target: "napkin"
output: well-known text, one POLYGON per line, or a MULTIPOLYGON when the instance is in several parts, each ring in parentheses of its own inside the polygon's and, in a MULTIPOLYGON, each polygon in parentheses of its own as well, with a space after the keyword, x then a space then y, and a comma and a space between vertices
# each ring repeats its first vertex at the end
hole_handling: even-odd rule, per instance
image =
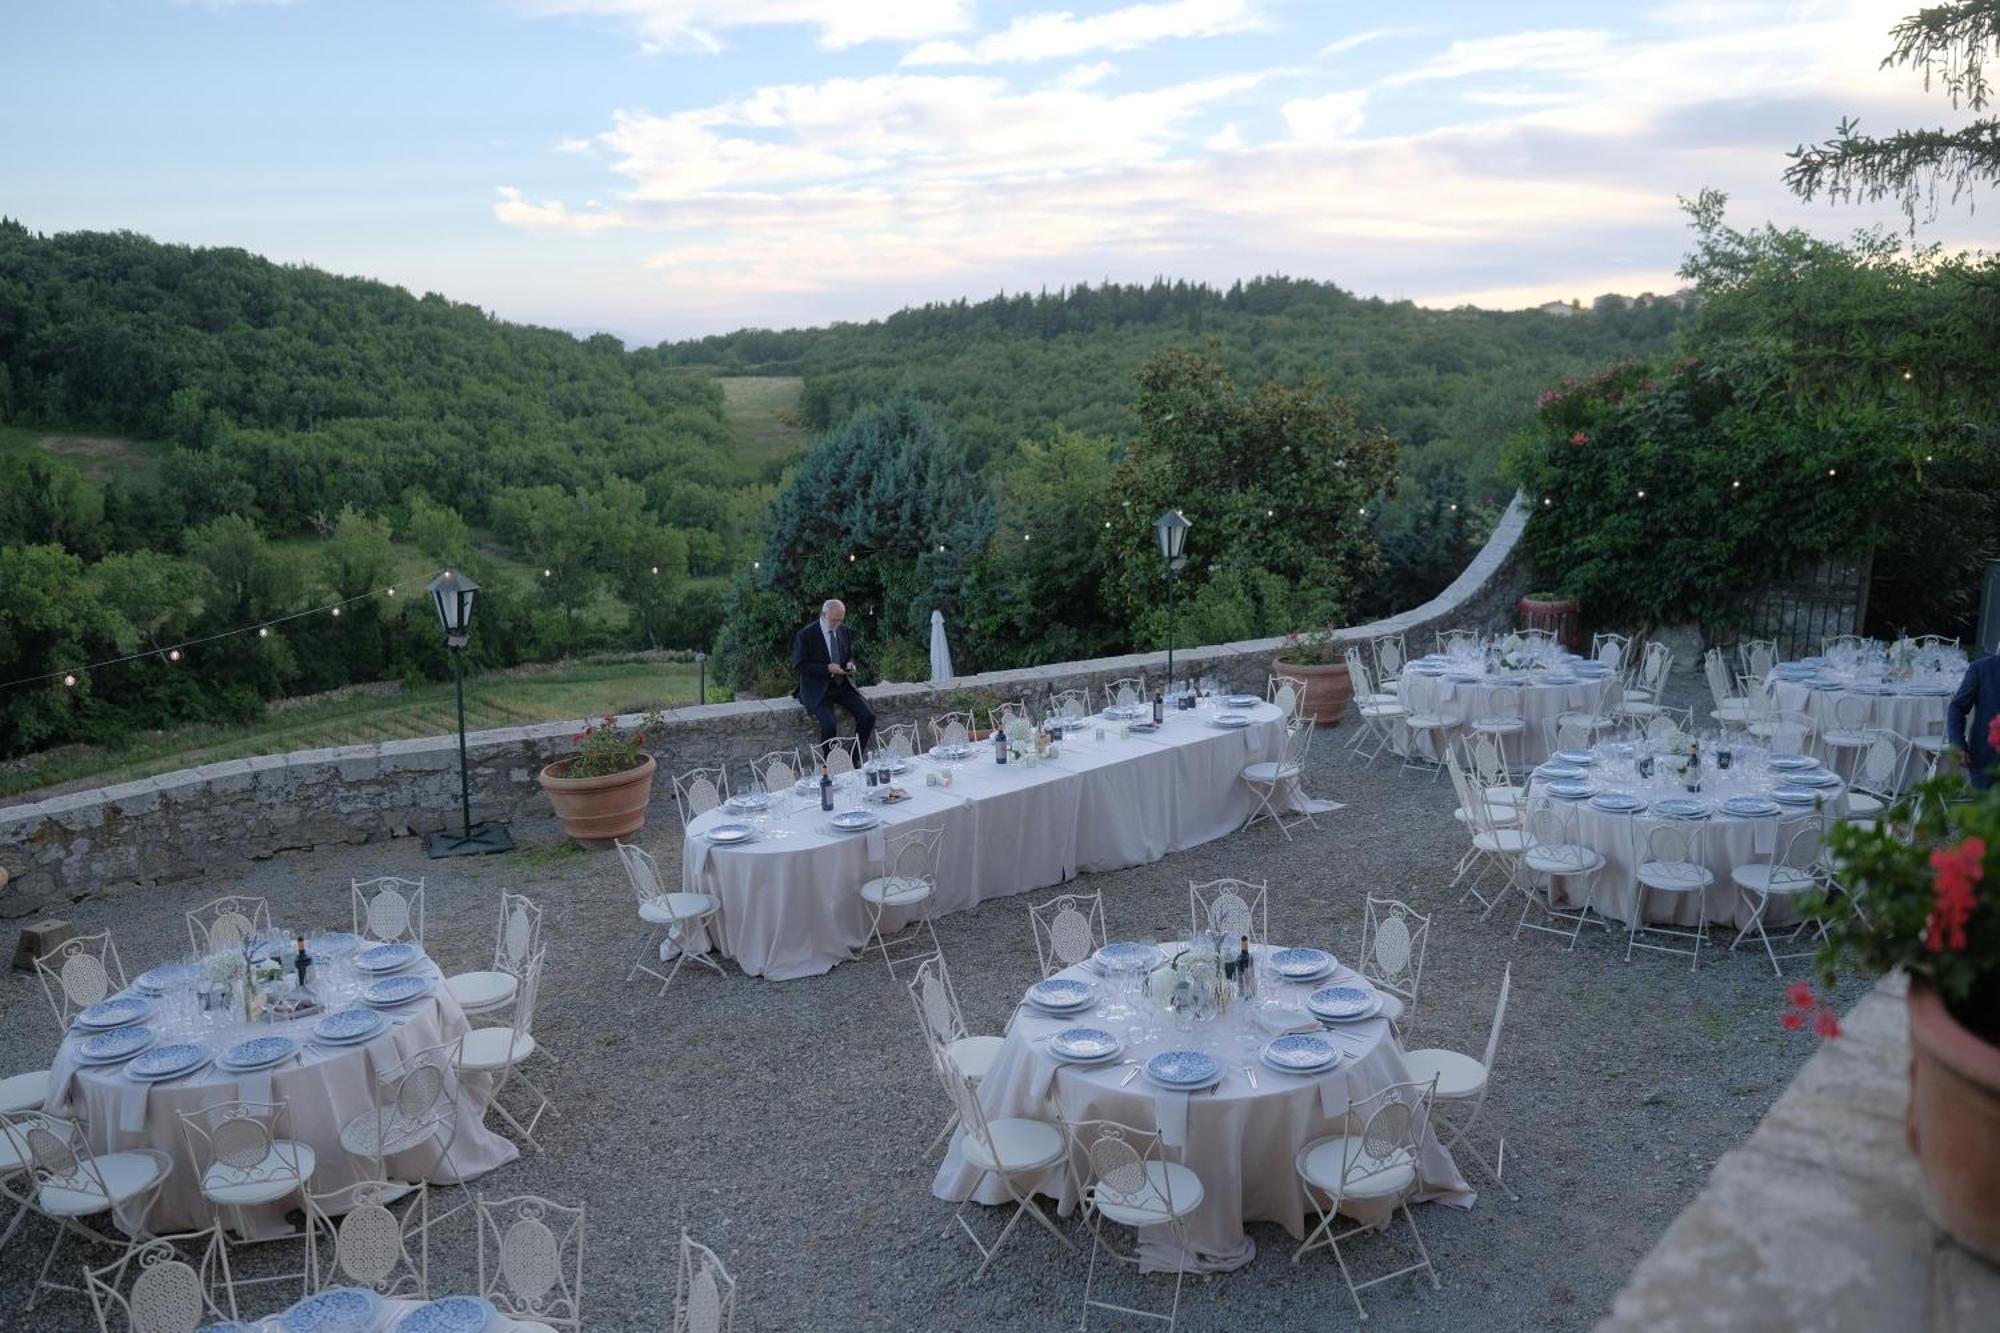
POLYGON ((1758 818, 1751 821, 1753 850, 1759 855, 1768 855, 1774 851, 1776 840, 1777 818, 1758 818))
POLYGON ((1154 1092, 1157 1125, 1164 1143, 1169 1147, 1182 1148, 1186 1147, 1189 1092, 1165 1089, 1155 1087, 1154 1092))
POLYGON ((871 862, 881 862, 886 858, 885 843, 882 825, 878 824, 865 832, 866 853, 871 862))

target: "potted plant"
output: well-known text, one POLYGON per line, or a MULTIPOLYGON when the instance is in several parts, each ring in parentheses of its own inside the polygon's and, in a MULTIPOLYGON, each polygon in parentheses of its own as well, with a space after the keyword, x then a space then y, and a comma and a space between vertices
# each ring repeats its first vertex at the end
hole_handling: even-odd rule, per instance
POLYGON ((1298 677, 1306 682, 1304 712, 1317 726, 1338 726, 1352 695, 1352 686, 1343 653, 1345 646, 1335 642, 1337 627, 1330 619, 1322 628, 1288 634, 1285 646, 1275 657, 1274 668, 1278 673, 1298 677))
POLYGON ((569 836, 585 846, 604 847, 614 839, 628 838, 644 825, 657 761, 644 749, 648 735, 665 721, 658 709, 645 713, 633 729, 621 728, 613 714, 591 723, 573 737, 579 753, 550 763, 539 771, 538 780, 569 836))
MULTIPOLYGON (((1823 983, 1830 984, 1838 966, 1847 959, 1872 972, 1900 968, 1907 972, 1911 1051, 1907 1138, 1919 1165, 1926 1207, 1935 1221, 1967 1249, 2000 1263, 2000 892, 2000 783, 1970 792, 1962 774, 1950 773, 1924 782, 1870 827, 1836 823, 1826 840, 1845 893, 1814 898, 1803 910, 1828 931, 1815 963, 1823 983)), ((1785 1026, 1800 1029, 1811 1015, 1821 1036, 1838 1036, 1838 1022, 1804 982, 1791 987, 1785 1026)), ((1994 720, 1993 736, 2000 744, 2000 719, 1994 720)))
POLYGON ((1583 652, 1581 605, 1578 599, 1555 592, 1531 592, 1518 600, 1517 609, 1521 615, 1524 629, 1541 629, 1554 633, 1560 642, 1573 652, 1583 652))

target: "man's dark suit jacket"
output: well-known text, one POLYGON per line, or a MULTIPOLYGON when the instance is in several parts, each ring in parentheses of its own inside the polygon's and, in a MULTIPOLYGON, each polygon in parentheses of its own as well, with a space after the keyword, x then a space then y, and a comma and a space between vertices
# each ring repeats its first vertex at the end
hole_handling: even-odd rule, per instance
POLYGON ((1971 663, 1948 707, 1947 720, 1947 737, 1950 743, 1964 749, 1968 755, 1968 768, 1982 787, 1986 772, 2000 757, 1988 740, 1988 729, 1993 718, 2000 715, 2000 655, 1989 655, 1971 663))
MULTIPOLYGON (((815 710, 831 690, 853 685, 850 679, 831 677, 827 668, 832 664, 820 622, 817 618, 803 627, 795 634, 791 659, 799 675, 795 695, 807 710, 815 710)), ((833 632, 840 656, 838 662, 843 665, 854 658, 851 632, 844 624, 833 632)))

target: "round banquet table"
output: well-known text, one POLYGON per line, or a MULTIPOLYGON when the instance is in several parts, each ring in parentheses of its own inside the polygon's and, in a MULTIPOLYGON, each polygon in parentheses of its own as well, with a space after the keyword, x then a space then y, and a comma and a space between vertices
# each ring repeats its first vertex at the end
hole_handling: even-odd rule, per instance
MULTIPOLYGON (((1738 926, 1748 921, 1753 905, 1733 883, 1732 868, 1768 858, 1777 844, 1780 823, 1813 815, 1813 807, 1783 807, 1777 816, 1740 817, 1723 812, 1721 802, 1734 795, 1768 795, 1780 782, 1765 763, 1766 752, 1751 746, 1735 746, 1733 767, 1724 772, 1705 757, 1701 798, 1711 811, 1702 824, 1702 862, 1715 878, 1706 893, 1706 920, 1713 925, 1738 926)), ((1594 880, 1592 905, 1603 915, 1630 925, 1636 916, 1639 893, 1635 873, 1647 812, 1604 811, 1590 800, 1566 801, 1548 795, 1548 779, 1537 772, 1530 780, 1529 801, 1547 798, 1570 811, 1575 821, 1574 841, 1601 853, 1607 861, 1594 880)), ((1591 781, 1604 791, 1625 793, 1648 802, 1687 795, 1677 774, 1669 780, 1660 764, 1650 783, 1640 780, 1629 757, 1630 743, 1607 743, 1592 749, 1591 781)), ((1694 894, 1647 891, 1645 923, 1694 927, 1700 912, 1694 894)), ((1845 812, 1845 786, 1828 787, 1819 817, 1824 825, 1845 812)), ((1580 906, 1588 880, 1577 877, 1558 882, 1557 905, 1580 906)), ((1790 921, 1785 898, 1774 897, 1766 922, 1790 921)))
MULTIPOLYGON (((683 886, 720 899, 712 940, 747 973, 780 980, 821 974, 852 958, 870 936, 859 889, 869 879, 886 873, 887 842, 899 831, 922 825, 943 827, 932 916, 969 908, 984 900, 1062 883, 1080 873, 1142 864, 1237 831, 1251 814, 1254 799, 1240 777, 1246 764, 1281 757, 1287 734, 1280 709, 1263 702, 1243 711, 1250 723, 1233 731, 1219 726, 1215 709, 1169 711, 1159 732, 1119 738, 1117 721, 1096 720, 1065 738, 1055 759, 996 764, 990 744, 975 744, 970 758, 949 762, 918 755, 894 781, 909 799, 877 807, 882 823, 862 833, 834 832, 816 792, 781 794, 774 809, 761 817, 719 808, 691 820, 683 846, 683 886), (758 831, 754 841, 732 845, 712 844, 705 834, 723 822, 746 822, 758 831), (951 775, 950 787, 926 785, 926 774, 951 775)), ((836 808, 854 808, 864 789, 860 774, 848 774, 837 782, 836 808)), ((1293 782, 1274 804, 1298 810, 1308 803, 1293 782)), ((909 910, 884 912, 882 926, 890 934, 910 917, 909 910)), ((707 931, 688 942, 695 953, 711 946, 707 931)))
MULTIPOLYGON (((1241 1032, 1254 1031, 1262 1041, 1273 1035, 1240 1001, 1214 1022, 1178 1033, 1170 1021, 1147 1020, 1162 1035, 1134 1045, 1127 1024, 1081 1015, 1081 1022, 1116 1032, 1127 1044, 1120 1058, 1100 1066, 1061 1063, 1038 1038, 1069 1024, 1024 1006, 1017 1009, 1002 1048, 978 1088, 980 1104, 990 1118, 1112 1119, 1139 1129, 1160 1128, 1166 1155, 1192 1168, 1203 1182, 1203 1203, 1185 1219, 1190 1272, 1227 1271, 1250 1263, 1257 1249, 1243 1228, 1246 1221, 1274 1221, 1300 1241, 1313 1215, 1295 1168, 1296 1151, 1318 1137, 1346 1132, 1349 1103, 1412 1077, 1385 1018, 1335 1025, 1323 1033, 1344 1053, 1339 1065, 1325 1074, 1293 1075, 1270 1069, 1238 1043, 1241 1032), (1202 1044, 1211 1040, 1228 1073, 1213 1090, 1191 1093, 1157 1089, 1141 1075, 1127 1082, 1126 1058, 1145 1059, 1158 1051, 1202 1044), (1241 1068, 1254 1066, 1258 1086, 1252 1088, 1241 1068)), ((1470 1209, 1476 1197, 1447 1151, 1429 1134, 1421 1155, 1417 1198, 1470 1209)), ((962 1160, 959 1129, 934 1180, 932 1194, 947 1201, 964 1200, 979 1174, 962 1160)), ((1171 1227, 1146 1227, 1139 1236, 1142 1271, 1175 1272, 1180 1260, 1171 1227)), ((1066 1161, 1021 1184, 1028 1190, 1054 1199, 1064 1216, 1077 1206, 1075 1175, 1066 1161)), ((1278 997, 1298 1011, 1293 1027, 1318 1026, 1303 1006, 1306 995, 1319 986, 1368 984, 1343 966, 1332 975, 1307 985, 1275 984, 1278 997)), ((988 1179, 976 1199, 990 1206, 1008 1201, 998 1181, 988 1179)), ((1090 963, 1056 974, 1102 986, 1090 963)), ((1386 1220, 1389 1208, 1373 1213, 1350 1204, 1346 1210, 1366 1221, 1386 1220)))
MULTIPOLYGON (((1867 678, 1828 666, 1803 661, 1779 665, 1765 680, 1765 695, 1778 709, 1809 715, 1820 733, 1834 728, 1837 701, 1850 697, 1864 698, 1869 705, 1866 727, 1887 730, 1909 739, 1945 733, 1947 708, 1962 672, 1924 672, 1906 681, 1882 680, 1879 669, 1867 678)), ((1919 776, 1926 755, 1913 747, 1905 761, 1905 771, 1895 776, 1899 790, 1919 776)))
MULTIPOLYGON (((161 1036, 161 1041, 199 1040, 217 1055, 235 1042, 256 1036, 283 1035, 300 1041, 300 1054, 269 1070, 233 1074, 212 1062, 195 1075, 148 1085, 131 1079, 123 1065, 87 1066, 78 1064, 76 1038, 63 1040, 52 1068, 47 1111, 60 1114, 73 1110, 87 1120, 90 1146, 97 1154, 148 1147, 166 1152, 174 1163, 145 1222, 154 1235, 195 1230, 209 1225, 216 1215, 199 1190, 199 1173, 180 1116, 234 1100, 286 1103, 283 1136, 313 1147, 317 1161, 307 1185, 315 1194, 337 1191, 373 1175, 373 1164, 359 1165, 339 1146, 340 1127, 375 1106, 375 1077, 413 1054, 458 1038, 469 1026, 461 1009, 442 987, 440 970, 427 958, 403 971, 438 981, 429 996, 387 1012, 392 1022, 367 1042, 338 1047, 307 1044, 321 1013, 284 1023, 228 1024, 194 1036, 161 1036)), ((491 1079, 482 1075, 462 1075, 449 1167, 429 1143, 386 1159, 391 1178, 453 1182, 478 1177, 518 1157, 516 1145, 484 1128, 483 1117, 491 1079)), ((284 1214, 299 1207, 296 1198, 265 1207, 228 1210, 232 1227, 239 1212, 250 1239, 291 1234, 284 1214)), ((315 977, 315 987, 335 986, 329 1010, 344 1007, 341 991, 330 977, 315 977)))
MULTIPOLYGON (((1434 712, 1455 720, 1444 734, 1448 743, 1468 734, 1468 722, 1481 710, 1490 686, 1518 686, 1524 730, 1499 737, 1503 755, 1511 769, 1519 771, 1545 760, 1553 749, 1557 718, 1566 711, 1592 714, 1616 701, 1620 692, 1614 676, 1609 680, 1559 671, 1503 671, 1490 675, 1481 667, 1464 667, 1455 663, 1443 674, 1433 674, 1416 662, 1407 666, 1396 684, 1399 700, 1412 716, 1434 712)), ((1441 762, 1434 732, 1399 728, 1393 747, 1402 755, 1413 745, 1417 757, 1433 763, 1441 762)))

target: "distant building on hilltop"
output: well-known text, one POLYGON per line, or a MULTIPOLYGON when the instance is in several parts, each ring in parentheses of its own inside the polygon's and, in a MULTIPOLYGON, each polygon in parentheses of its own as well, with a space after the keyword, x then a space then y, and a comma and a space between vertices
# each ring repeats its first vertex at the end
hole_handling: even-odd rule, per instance
POLYGON ((1554 316, 1568 317, 1581 313, 1580 304, 1574 300, 1567 302, 1555 300, 1543 304, 1535 308, 1540 312, 1554 316))

